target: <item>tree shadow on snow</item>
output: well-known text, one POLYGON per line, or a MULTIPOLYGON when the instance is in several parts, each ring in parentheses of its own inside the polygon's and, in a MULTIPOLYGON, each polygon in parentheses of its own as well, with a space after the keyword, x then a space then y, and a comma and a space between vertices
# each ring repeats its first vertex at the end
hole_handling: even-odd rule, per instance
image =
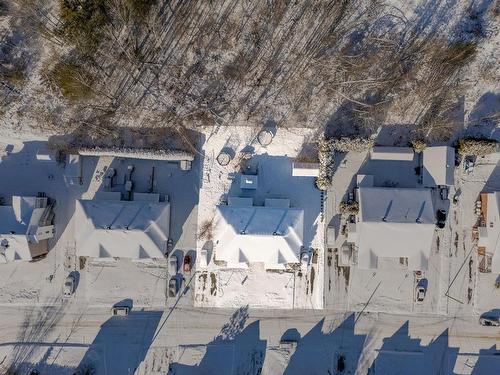
POLYGON ((470 113, 468 120, 469 124, 465 132, 468 136, 485 137, 500 141, 500 128, 498 127, 500 115, 500 94, 488 92, 481 96, 470 113))
POLYGON ((43 347, 41 344, 48 342, 50 336, 61 319, 64 315, 65 306, 61 304, 60 305, 37 307, 33 308, 26 311, 22 327, 18 335, 16 343, 13 343, 13 349, 10 358, 10 366, 7 372, 13 373, 25 371, 33 366, 31 365, 40 354, 43 347))

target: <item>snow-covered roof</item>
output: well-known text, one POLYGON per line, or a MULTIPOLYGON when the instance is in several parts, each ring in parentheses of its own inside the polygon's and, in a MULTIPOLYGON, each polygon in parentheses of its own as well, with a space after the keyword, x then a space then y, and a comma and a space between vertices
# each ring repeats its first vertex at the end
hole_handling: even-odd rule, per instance
POLYGON ((423 152, 423 177, 422 182, 424 186, 429 187, 440 185, 445 185, 450 186, 454 184, 454 174, 455 152, 454 148, 447 146, 437 146, 435 147, 427 147, 423 152))
POLYGON ((319 173, 319 163, 315 163, 301 162, 294 161, 292 164, 292 176, 307 177, 318 177, 319 173))
POLYGON ((372 187, 360 187, 358 194, 360 210, 358 216, 359 222, 357 226, 358 266, 365 269, 377 268, 378 257, 387 257, 396 258, 403 257, 408 258, 408 268, 414 270, 426 270, 434 235, 434 212, 430 189, 423 189, 372 187))
POLYGON ((487 214, 485 231, 485 235, 481 236, 480 240, 484 240, 486 249, 487 252, 492 255, 492 272, 496 273, 500 273, 500 192, 489 193, 487 200, 487 214))
POLYGON ((214 248, 216 260, 227 262, 227 267, 244 267, 249 263, 262 262, 267 269, 275 269, 284 268, 285 264, 299 262, 301 248, 303 244, 303 210, 297 208, 254 206, 253 207, 222 205, 217 207, 214 235, 214 248))
POLYGON ((32 258, 28 241, 27 233, 31 217, 35 208, 36 197, 28 197, 12 196, 12 205, 0 206, 0 245, 2 245, 3 260, 9 261, 18 260, 31 260, 32 258))
POLYGON ((406 147, 385 147, 377 146, 372 148, 371 153, 371 159, 376 160, 391 160, 408 161, 412 161, 414 157, 414 152, 412 148, 406 147))
POLYGON ((78 256, 86 256, 100 258, 117 257, 138 259, 157 258, 163 258, 169 235, 170 211, 170 204, 163 202, 156 203, 145 201, 81 200, 77 200, 74 223, 76 234, 76 248, 78 256))

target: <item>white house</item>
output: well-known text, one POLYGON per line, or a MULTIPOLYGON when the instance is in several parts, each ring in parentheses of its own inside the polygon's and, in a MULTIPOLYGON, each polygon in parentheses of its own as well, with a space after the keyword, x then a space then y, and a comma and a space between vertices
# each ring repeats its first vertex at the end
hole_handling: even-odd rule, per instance
POLYGON ((481 193, 481 199, 482 205, 484 208, 483 215, 484 225, 478 228, 479 234, 478 249, 484 251, 486 257, 491 260, 491 271, 495 273, 500 273, 500 192, 495 192, 493 193, 481 193))
POLYGON ((452 186, 454 183, 454 174, 455 152, 454 148, 447 146, 437 146, 435 147, 428 147, 423 151, 422 172, 422 185, 426 187, 445 186, 452 186))
POLYGON ((300 255, 303 244, 304 213, 302 209, 296 208, 290 208, 290 201, 286 199, 266 199, 264 206, 254 206, 252 198, 229 197, 228 205, 221 205, 217 207, 216 212, 214 234, 214 251, 215 261, 224 262, 225 267, 233 267, 237 268, 248 267, 249 263, 263 263, 266 269, 283 269, 290 264, 296 264, 300 262, 300 255))
POLYGON ((409 270, 427 270, 435 231, 435 217, 430 189, 408 188, 396 188, 360 186, 358 192, 359 211, 355 227, 349 230, 354 233, 351 237, 357 247, 358 267, 364 269, 378 269, 379 258, 385 258, 404 259, 407 264, 409 270))
POLYGON ((132 201, 108 200, 77 200, 74 220, 77 255, 98 258, 112 258, 116 257, 137 259, 164 258, 169 237, 170 213, 170 203, 144 199, 132 201))
POLYGON ((17 260, 31 260, 36 257, 45 255, 48 251, 48 240, 54 236, 54 227, 51 222, 53 218, 52 206, 48 204, 48 199, 45 197, 30 197, 12 196, 12 205, 0 205, 0 262, 7 262, 17 260))

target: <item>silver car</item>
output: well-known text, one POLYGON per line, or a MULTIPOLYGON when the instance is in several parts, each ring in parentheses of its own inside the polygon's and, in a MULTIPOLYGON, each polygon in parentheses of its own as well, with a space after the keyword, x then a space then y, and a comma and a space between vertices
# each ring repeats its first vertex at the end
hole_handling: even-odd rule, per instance
POLYGON ((421 287, 420 285, 416 287, 416 302, 418 303, 422 303, 424 300, 426 292, 426 290, 422 285, 421 287))
POLYGON ((178 256, 174 255, 170 257, 168 266, 169 268, 169 272, 170 276, 175 276, 177 273, 179 266, 178 256))
POLYGON ((491 316, 481 316, 479 320, 480 324, 484 326, 500 326, 500 319, 499 317, 491 316))
POLYGON ((180 282, 174 275, 169 281, 168 289, 168 293, 169 297, 175 297, 177 294, 180 288, 180 282))
POLYGON ((73 276, 71 275, 69 275, 66 279, 64 284, 63 287, 63 298, 70 298, 74 292, 75 284, 75 280, 73 276))

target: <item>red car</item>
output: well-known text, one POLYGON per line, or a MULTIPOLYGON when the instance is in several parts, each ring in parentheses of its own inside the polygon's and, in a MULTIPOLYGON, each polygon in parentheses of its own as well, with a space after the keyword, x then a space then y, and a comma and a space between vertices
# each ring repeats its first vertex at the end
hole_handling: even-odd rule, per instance
POLYGON ((184 272, 190 272, 191 270, 191 257, 188 255, 187 254, 184 258, 183 268, 184 272))

